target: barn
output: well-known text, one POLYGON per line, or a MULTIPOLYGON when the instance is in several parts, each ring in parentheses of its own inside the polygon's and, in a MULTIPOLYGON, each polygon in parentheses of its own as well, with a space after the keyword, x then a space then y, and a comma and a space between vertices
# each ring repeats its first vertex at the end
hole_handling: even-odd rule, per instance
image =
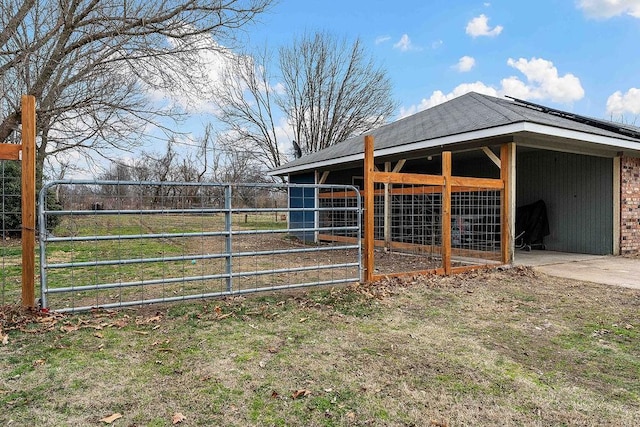
MULTIPOLYGON (((514 207, 509 213, 511 223, 516 223, 521 210, 543 200, 548 222, 548 231, 544 237, 544 249, 553 251, 592 254, 627 254, 640 252, 640 127, 590 118, 516 99, 497 98, 472 92, 369 132, 375 139, 374 153, 376 170, 418 174, 442 174, 442 153, 450 151, 452 174, 461 177, 500 179, 500 153, 508 153, 512 177, 505 190, 514 207)), ((364 138, 359 135, 318 152, 304 156, 271 171, 271 175, 286 176, 290 183, 363 185, 364 138)), ((484 247, 499 240, 499 221, 493 213, 499 194, 460 191, 459 224, 453 223, 460 234, 466 229, 483 238, 477 239, 484 247)), ((388 230, 379 230, 377 238, 384 238, 386 234, 399 235, 428 235, 426 216, 440 212, 423 204, 433 202, 433 197, 407 196, 408 192, 396 192, 400 204, 392 205, 384 215, 411 217, 389 221, 388 230)))

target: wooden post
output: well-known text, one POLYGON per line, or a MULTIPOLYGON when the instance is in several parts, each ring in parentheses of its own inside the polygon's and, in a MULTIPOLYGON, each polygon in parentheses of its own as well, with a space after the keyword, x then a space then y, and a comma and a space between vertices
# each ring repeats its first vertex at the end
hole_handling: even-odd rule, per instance
MULTIPOLYGON (((384 220, 384 236, 385 248, 389 249, 390 244, 391 240, 391 217, 390 200, 390 196, 391 184, 387 183, 384 183, 384 212, 383 216, 384 220)), ((389 173, 391 170, 391 162, 385 162, 384 171, 389 173)))
POLYGON ((502 191, 501 222, 501 256, 503 264, 509 264, 513 263, 514 257, 514 237, 515 219, 514 215, 515 211, 515 143, 502 144, 500 157, 501 165, 501 179, 504 183, 504 187, 502 191))
POLYGON ((364 227, 364 254, 365 282, 369 282, 373 281, 374 265, 374 247, 375 243, 374 238, 374 183, 373 179, 374 169, 374 137, 367 135, 364 141, 364 180, 365 204, 364 208, 365 212, 364 227))
POLYGON ((442 229, 442 261, 445 275, 451 275, 451 197, 451 175, 452 169, 451 152, 442 152, 442 175, 444 179, 444 184, 442 194, 442 204, 443 202, 441 219, 442 229))
POLYGON ((21 238, 22 242, 22 306, 26 308, 33 308, 35 304, 35 214, 36 207, 35 198, 35 183, 36 179, 35 156, 36 144, 35 96, 24 95, 22 101, 22 216, 21 238))

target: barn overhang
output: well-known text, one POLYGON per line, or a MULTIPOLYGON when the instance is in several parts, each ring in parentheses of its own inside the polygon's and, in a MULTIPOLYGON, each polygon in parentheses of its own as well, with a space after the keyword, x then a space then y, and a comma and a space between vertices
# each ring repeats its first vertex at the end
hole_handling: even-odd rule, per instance
MULTIPOLYGON (((603 157, 615 157, 619 156, 640 157, 640 143, 636 140, 601 135, 529 122, 522 122, 450 135, 382 148, 375 149, 375 157, 379 159, 388 158, 408 158, 417 157, 426 153, 448 150, 455 152, 482 148, 488 145, 497 145, 507 142, 516 142, 519 146, 531 148, 585 154, 603 157)), ((281 176, 300 173, 305 171, 334 169, 356 164, 362 164, 364 157, 363 151, 346 156, 331 158, 323 158, 313 161, 283 166, 268 173, 272 176, 281 176)))

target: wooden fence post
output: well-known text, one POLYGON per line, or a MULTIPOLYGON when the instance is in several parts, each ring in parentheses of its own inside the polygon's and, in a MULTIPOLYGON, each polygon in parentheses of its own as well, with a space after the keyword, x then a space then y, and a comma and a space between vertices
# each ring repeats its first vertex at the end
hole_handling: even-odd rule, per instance
POLYGON ((502 203, 501 210, 502 214, 501 223, 501 256, 503 264, 509 264, 513 263, 514 257, 514 235, 515 221, 514 217, 515 209, 515 143, 508 143, 501 146, 500 163, 501 161, 501 177, 504 187, 502 191, 502 203))
POLYGON ((22 306, 26 308, 33 308, 35 304, 35 228, 36 225, 35 216, 36 205, 35 200, 35 183, 36 179, 35 156, 36 123, 35 116, 35 97, 26 94, 22 99, 22 185, 22 224, 21 228, 22 250, 22 306))
POLYGON ((364 226, 364 253, 365 275, 365 282, 370 282, 373 280, 374 266, 374 247, 375 243, 374 238, 374 183, 373 179, 374 167, 374 137, 365 135, 364 146, 364 197, 365 201, 364 206, 365 213, 364 226))
POLYGON ((443 202, 442 211, 442 259, 445 275, 451 275, 451 196, 452 192, 451 179, 452 167, 451 152, 446 151, 442 153, 442 175, 444 179, 444 183, 442 195, 443 202))

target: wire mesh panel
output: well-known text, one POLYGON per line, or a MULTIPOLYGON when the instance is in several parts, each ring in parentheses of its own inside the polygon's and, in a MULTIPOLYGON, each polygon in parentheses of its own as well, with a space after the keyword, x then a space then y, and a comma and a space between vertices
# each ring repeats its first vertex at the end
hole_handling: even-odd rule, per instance
POLYGON ((501 192, 497 190, 473 190, 471 191, 457 191, 452 194, 451 222, 452 232, 452 253, 460 259, 470 264, 479 260, 494 261, 499 261, 501 257, 501 192))
POLYGON ((1 225, 0 260, 1 265, 0 280, 0 304, 15 304, 20 301, 21 291, 21 256, 22 252, 20 236, 21 230, 21 181, 20 166, 19 162, 0 160, 0 189, 1 199, 0 203, 1 225))
POLYGON ((219 296, 318 285, 330 285, 357 281, 361 279, 360 220, 359 194, 350 200, 347 193, 358 194, 354 187, 299 185, 155 183, 151 182, 90 182, 66 181, 49 184, 40 194, 42 206, 46 206, 44 199, 58 193, 61 210, 41 209, 41 224, 54 217, 60 219, 52 232, 47 233, 41 228, 42 306, 62 311, 84 310, 93 307, 113 307, 219 296), (333 208, 326 208, 318 201, 320 192, 333 208), (320 218, 332 218, 331 223, 321 223, 320 218), (355 236, 352 241, 345 240, 344 236, 355 236))
MULTIPOLYGON (((442 186, 376 183, 374 201, 375 268, 378 275, 433 271, 442 267, 443 237, 442 223, 443 207, 442 186)), ((497 263, 501 258, 501 190, 467 189, 457 189, 452 192, 451 211, 451 250, 453 267, 459 267, 497 263)))
POLYGON ((441 223, 442 200, 440 187, 404 184, 384 184, 376 183, 374 199, 374 223, 376 244, 375 259, 376 274, 391 274, 411 272, 425 272, 441 267, 441 244, 442 240, 441 223))

